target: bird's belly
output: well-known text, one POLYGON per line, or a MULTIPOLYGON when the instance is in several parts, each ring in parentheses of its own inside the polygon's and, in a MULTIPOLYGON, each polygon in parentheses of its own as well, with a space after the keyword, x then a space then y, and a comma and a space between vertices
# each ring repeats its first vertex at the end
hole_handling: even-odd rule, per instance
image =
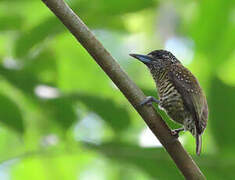
POLYGON ((173 85, 173 84, 168 81, 166 81, 161 83, 158 89, 158 92, 160 99, 159 107, 163 109, 167 113, 170 118, 178 123, 183 124, 184 124, 185 119, 188 118, 189 114, 187 110, 185 109, 183 101, 181 96, 173 85))
POLYGON ((193 120, 193 119, 188 111, 188 110, 185 109, 183 105, 183 102, 179 101, 176 101, 169 103, 169 101, 163 102, 165 101, 161 101, 159 105, 159 107, 165 111, 172 120, 184 126, 184 128, 186 131, 190 131, 194 136, 195 134, 195 124, 193 120))
POLYGON ((181 103, 179 102, 171 103, 162 101, 159 105, 161 109, 162 109, 167 113, 170 118, 178 123, 179 123, 183 125, 184 123, 185 118, 188 116, 188 113, 186 113, 181 103))

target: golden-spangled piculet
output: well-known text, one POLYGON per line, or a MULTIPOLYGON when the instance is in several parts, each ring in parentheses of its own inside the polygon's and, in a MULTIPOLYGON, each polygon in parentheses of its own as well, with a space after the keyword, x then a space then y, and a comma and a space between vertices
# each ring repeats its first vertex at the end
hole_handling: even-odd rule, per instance
POLYGON ((139 60, 145 64, 149 69, 156 83, 158 94, 160 99, 158 100, 151 96, 148 96, 140 105, 150 104, 154 102, 158 103, 159 108, 163 109, 168 115, 171 119, 180 124, 184 127, 172 131, 173 134, 177 136, 179 132, 183 130, 191 132, 196 139, 196 153, 200 156, 201 149, 201 145, 202 141, 201 136, 205 129, 207 124, 208 114, 208 107, 206 98, 196 78, 188 69, 184 67, 181 63, 172 53, 165 50, 156 50, 146 55, 134 54, 129 54, 133 57, 139 60))

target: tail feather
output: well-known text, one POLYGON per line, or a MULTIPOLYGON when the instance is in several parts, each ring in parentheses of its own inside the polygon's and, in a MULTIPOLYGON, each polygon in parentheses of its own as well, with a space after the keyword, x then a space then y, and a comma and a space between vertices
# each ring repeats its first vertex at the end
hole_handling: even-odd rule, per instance
POLYGON ((201 152, 202 142, 201 134, 198 134, 196 131, 196 154, 199 156, 201 152))

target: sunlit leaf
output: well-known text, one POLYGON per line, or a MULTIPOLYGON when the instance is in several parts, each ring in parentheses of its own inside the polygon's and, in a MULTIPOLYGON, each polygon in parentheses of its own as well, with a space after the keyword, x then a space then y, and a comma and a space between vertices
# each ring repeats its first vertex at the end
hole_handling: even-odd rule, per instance
POLYGON ((69 34, 64 34, 59 37, 55 43, 55 49, 57 54, 56 58, 57 58, 58 77, 57 78, 58 87, 64 92, 82 92, 91 93, 89 92, 100 94, 106 94, 111 92, 111 83, 109 79, 101 69, 97 65, 91 58, 81 45, 78 44, 73 37, 69 34))
POLYGON ((54 179, 63 179, 67 180, 72 179, 77 179, 78 175, 81 173, 82 169, 86 166, 89 161, 89 156, 86 154, 82 152, 74 153, 69 153, 64 151, 56 152, 43 152, 38 151, 40 152, 29 153, 25 153, 25 156, 20 157, 20 163, 16 162, 13 166, 11 170, 13 170, 11 172, 13 179, 19 180, 23 179, 28 180, 32 179, 32 178, 36 180, 46 180, 51 178, 54 179))

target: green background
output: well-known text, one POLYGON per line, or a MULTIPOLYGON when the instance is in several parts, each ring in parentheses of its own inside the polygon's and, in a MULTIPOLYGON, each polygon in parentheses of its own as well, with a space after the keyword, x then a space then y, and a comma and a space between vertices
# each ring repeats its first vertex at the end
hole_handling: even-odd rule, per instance
MULTIPOLYGON (((31 0, 0 0, 0 179, 48 180, 55 179, 63 180, 72 179, 86 180, 131 179, 141 180, 150 179, 184 179, 175 165, 161 146, 154 147, 149 146, 158 140, 143 133, 147 131, 145 123, 126 99, 84 49, 41 1, 31 0)), ((156 49, 166 49, 171 51, 195 74, 206 94, 209 106, 209 119, 207 128, 203 136, 203 149, 200 157, 195 156, 195 141, 189 132, 181 133, 180 140, 185 148, 192 156, 208 179, 234 179, 235 159, 235 137, 234 133, 235 125, 234 115, 235 107, 235 14, 234 1, 208 0, 202 1, 188 0, 172 1, 140 0, 69 0, 68 3, 72 8, 83 20, 138 86, 148 95, 156 95, 155 85, 147 69, 144 65, 129 57, 128 53, 147 53, 156 49)), ((163 112, 158 109, 171 128, 177 127, 163 112)))

